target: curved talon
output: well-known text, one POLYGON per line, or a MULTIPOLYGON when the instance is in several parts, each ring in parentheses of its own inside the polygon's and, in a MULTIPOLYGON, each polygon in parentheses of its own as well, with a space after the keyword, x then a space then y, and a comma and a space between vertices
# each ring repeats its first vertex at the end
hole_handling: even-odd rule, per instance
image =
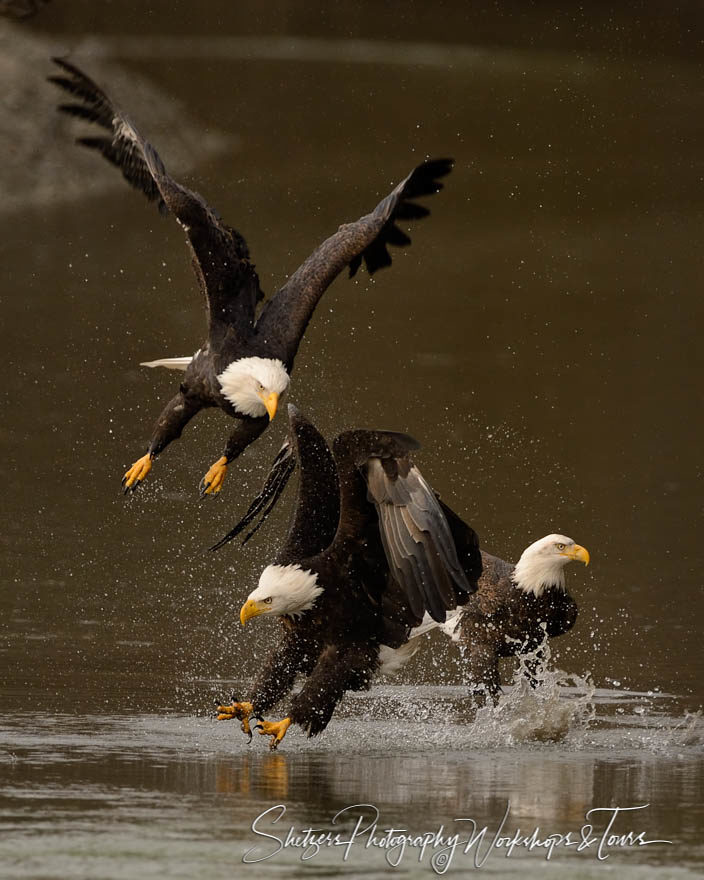
POLYGON ((124 488, 124 495, 135 491, 151 470, 153 457, 149 452, 135 462, 125 473, 122 480, 122 485, 124 488))
POLYGON ((220 705, 217 706, 218 715, 216 720, 230 720, 237 719, 241 721, 241 729, 244 734, 248 735, 250 743, 252 738, 252 731, 249 723, 249 719, 253 711, 252 703, 247 701, 239 702, 234 701, 230 704, 220 705))
POLYGON ((269 746, 270 750, 276 750, 279 744, 283 739, 291 723, 291 719, 287 717, 278 722, 268 722, 263 720, 258 723, 255 727, 261 735, 267 735, 273 737, 269 746))
POLYGON ((222 456, 218 461, 213 464, 199 484, 199 488, 200 496, 211 495, 216 496, 221 490, 227 473, 228 461, 226 457, 222 456))

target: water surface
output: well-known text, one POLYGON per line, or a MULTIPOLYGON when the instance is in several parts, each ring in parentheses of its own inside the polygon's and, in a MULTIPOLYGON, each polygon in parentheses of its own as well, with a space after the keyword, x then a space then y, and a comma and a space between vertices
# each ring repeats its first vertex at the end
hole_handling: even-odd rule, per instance
MULTIPOLYGON (((595 716, 574 718, 557 744, 515 737, 522 710, 474 727, 462 716, 462 669, 455 652, 436 639, 413 661, 397 689, 349 699, 322 738, 308 742, 292 731, 277 755, 211 718, 213 699, 251 679, 276 635, 270 624, 240 628, 236 612, 277 545, 289 510, 284 506, 248 547, 203 552, 243 512, 284 435, 280 420, 232 469, 221 501, 202 504, 195 490, 230 430, 223 415, 207 412, 161 457, 143 490, 127 501, 118 493, 121 473, 140 454, 160 406, 173 392, 173 374, 139 370, 139 361, 193 352, 202 342, 203 318, 180 231, 96 162, 86 166, 84 198, 68 201, 59 184, 72 129, 56 122, 22 166, 53 175, 55 198, 0 215, 4 354, 2 589, 0 595, 1 804, 0 877, 229 876, 253 842, 251 823, 261 810, 283 802, 296 825, 322 823, 347 804, 373 802, 388 822, 424 831, 467 814, 494 828, 510 802, 512 827, 579 828, 589 807, 649 804, 641 827, 673 844, 628 849, 602 863, 585 853, 492 855, 481 870, 496 876, 600 876, 618 864, 619 877, 695 877, 702 869, 702 741, 694 714, 702 704, 701 403, 702 68, 691 35, 702 28, 693 4, 664 20, 595 5, 588 14, 546 5, 544 11, 444 3, 442 17, 417 3, 383 12, 341 3, 320 19, 299 2, 270 6, 215 4, 210 12, 142 15, 140 6, 56 1, 22 33, 48 52, 68 52, 88 69, 108 63, 122 70, 119 99, 130 108, 130 82, 143 83, 185 108, 188 128, 209 134, 184 177, 247 235, 265 290, 273 290, 336 225, 364 213, 425 155, 454 155, 457 166, 428 218, 412 230, 413 246, 373 281, 339 279, 325 296, 301 348, 289 397, 329 435, 353 425, 407 430, 424 444, 417 461, 444 498, 476 527, 486 548, 510 560, 541 535, 560 530, 589 548, 593 565, 567 574, 581 611, 575 631, 554 644, 554 664, 595 685, 595 716)), ((291 851, 253 868, 270 875, 382 873, 384 853, 357 850, 346 864, 335 850, 303 864, 291 851)), ((169 163, 172 131, 132 112, 169 163)), ((50 67, 35 60, 23 75, 36 91, 50 67)), ((404 858, 398 873, 429 875, 429 865, 404 858)), ((468 869, 456 859, 447 873, 468 869)))

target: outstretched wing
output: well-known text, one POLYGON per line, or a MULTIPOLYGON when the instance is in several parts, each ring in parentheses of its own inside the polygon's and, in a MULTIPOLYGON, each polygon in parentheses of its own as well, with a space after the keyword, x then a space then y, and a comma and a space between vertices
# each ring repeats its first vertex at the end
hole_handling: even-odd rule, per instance
POLYGON ((334 460, 325 440, 317 430, 292 404, 288 404, 289 436, 274 460, 261 491, 251 504, 246 514, 227 535, 210 549, 215 550, 236 537, 254 522, 243 543, 247 542, 264 523, 280 497, 297 465, 299 469, 299 481, 297 497, 285 544, 277 556, 277 564, 297 563, 322 551, 331 543, 338 525, 339 515, 339 488, 334 460))
POLYGON ((266 304, 257 323, 257 333, 279 348, 279 356, 290 368, 308 323, 317 304, 323 293, 345 266, 349 266, 350 277, 354 276, 363 260, 370 275, 393 262, 387 245, 406 246, 412 241, 397 225, 398 221, 419 219, 431 213, 427 208, 411 200, 439 192, 444 186, 438 179, 452 171, 452 159, 432 159, 420 165, 368 214, 355 222, 342 225, 337 232, 324 241, 290 278, 277 294, 266 304))
MULTIPOLYGON (((476 580, 481 572, 481 565, 476 572, 468 565, 470 578, 459 558, 458 550, 465 550, 464 544, 458 546, 447 518, 434 492, 414 464, 371 458, 364 470, 370 498, 375 504, 379 517, 380 533, 390 568, 408 596, 412 611, 421 618, 426 609, 434 620, 444 622, 446 612, 466 602, 470 594, 476 590, 476 580)), ((479 558, 478 543, 475 552, 479 558)))
POLYGON ((464 566, 459 557, 465 553, 467 536, 457 531, 459 543, 435 493, 409 458, 409 452, 419 445, 406 435, 388 432, 351 431, 338 436, 334 448, 341 488, 340 528, 336 540, 347 541, 357 532, 362 533, 369 515, 364 507, 376 509, 379 533, 390 572, 402 589, 413 616, 418 623, 427 611, 434 620, 444 622, 446 612, 465 602, 476 589, 475 569, 464 566))
POLYGON ((71 95, 75 102, 58 105, 60 111, 99 126, 107 133, 77 138, 77 143, 101 153, 105 159, 120 169, 129 184, 140 191, 151 201, 156 201, 161 213, 173 213, 186 232, 195 258, 195 271, 209 305, 211 324, 232 323, 244 330, 252 327, 257 300, 261 295, 256 274, 248 260, 249 255, 246 243, 240 234, 225 225, 200 195, 179 184, 170 177, 159 155, 128 118, 95 83, 76 66, 61 58, 53 58, 54 63, 62 69, 62 74, 49 77, 50 81, 71 95))

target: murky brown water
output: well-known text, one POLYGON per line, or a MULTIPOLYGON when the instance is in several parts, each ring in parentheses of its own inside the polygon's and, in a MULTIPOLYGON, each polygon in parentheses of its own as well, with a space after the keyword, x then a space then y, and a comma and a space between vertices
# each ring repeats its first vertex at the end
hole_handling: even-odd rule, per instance
MULTIPOLYGON (((554 645, 557 665, 598 685, 596 720, 574 727, 561 745, 530 745, 480 736, 443 714, 379 721, 384 699, 342 716, 318 742, 292 738, 278 756, 207 718, 214 694, 251 675, 274 635, 266 623, 242 632, 234 612, 273 552, 288 511, 281 509, 251 546, 204 553, 246 507, 285 431, 280 421, 232 469, 221 501, 199 503, 196 485, 228 433, 224 415, 207 413, 159 461, 142 493, 126 502, 118 492, 121 472, 140 452, 174 375, 140 370, 139 361, 190 352, 201 342, 203 322, 180 230, 123 187, 89 194, 111 172, 96 162, 82 202, 55 201, 0 215, 4 356, 2 591, 0 595, 0 702, 6 714, 0 741, 0 877, 224 876, 253 842, 249 824, 259 812, 282 801, 297 825, 321 824, 347 803, 374 802, 388 822, 426 831, 463 814, 494 827, 510 800, 514 824, 563 832, 580 826, 589 806, 651 804, 640 828, 674 844, 630 849, 602 863, 583 852, 578 876, 598 876, 614 861, 636 878, 694 876, 702 867, 702 739, 684 718, 702 704, 701 402, 702 126, 701 66, 692 37, 704 23, 694 3, 661 20, 626 13, 526 12, 523 7, 447 4, 434 16, 422 3, 384 8, 342 3, 320 16, 299 2, 260 7, 220 4, 197 16, 185 5, 144 18, 140 6, 55 1, 30 27, 57 52, 71 48, 89 71, 93 51, 183 103, 193 125, 235 136, 230 150, 196 162, 187 180, 246 233, 266 290, 272 290, 338 223, 358 216, 426 154, 455 156, 457 167, 407 251, 373 283, 338 280, 322 302, 301 349, 290 396, 328 434, 356 424, 408 431, 424 443, 418 461, 438 489, 476 527, 487 549, 512 560, 537 536, 562 530, 590 549, 592 566, 567 573, 581 612, 576 629, 554 645)), ((303 864, 288 853, 257 866, 264 874, 382 872, 383 854, 366 851, 342 862, 335 851, 303 864)), ((458 685, 462 677, 451 653, 435 645, 440 659, 416 658, 404 687, 458 685)), ((545 872, 544 856, 490 857, 483 871, 545 872)), ((575 854, 564 850, 551 859, 554 876, 577 876, 575 854)), ((168 163, 171 133, 137 117, 168 163)), ((409 856, 398 870, 429 874, 409 856)), ((72 137, 59 126, 45 150, 72 137)), ((46 156, 28 158, 45 174, 46 156)), ((468 868, 456 859, 448 874, 468 868)))

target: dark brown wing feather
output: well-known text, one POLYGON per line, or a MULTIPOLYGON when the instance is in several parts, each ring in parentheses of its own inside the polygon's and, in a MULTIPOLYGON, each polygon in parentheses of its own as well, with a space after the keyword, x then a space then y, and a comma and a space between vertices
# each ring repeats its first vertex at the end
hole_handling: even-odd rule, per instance
MULTIPOLYGON (((444 621, 446 612, 465 602, 468 596, 476 590, 476 579, 470 580, 460 562, 452 530, 434 492, 408 457, 408 453, 419 446, 411 437, 390 432, 351 431, 340 434, 333 445, 341 489, 340 525, 334 544, 344 546, 356 538, 363 538, 371 517, 370 508, 375 510, 379 535, 392 577, 399 583, 415 618, 420 621, 426 609, 435 620, 444 621)), ((477 558, 468 569, 473 575, 480 568, 478 545, 473 552, 477 558)))
POLYGON ((248 260, 249 255, 246 243, 240 234, 223 223, 201 196, 176 182, 169 175, 158 153, 100 87, 77 67, 64 59, 54 57, 53 62, 62 69, 62 74, 49 77, 50 81, 72 96, 76 102, 58 105, 61 112, 95 124, 106 131, 106 135, 83 137, 76 139, 82 146, 99 151, 108 162, 119 168, 127 182, 157 204, 161 213, 172 212, 185 229, 196 261, 195 270, 209 307, 211 334, 221 335, 225 326, 233 325, 243 333, 251 332, 257 302, 261 297, 257 276, 248 260))
POLYGON ((467 568, 475 577, 470 580, 459 558, 454 536, 444 512, 434 492, 414 465, 396 471, 384 466, 383 460, 371 458, 363 472, 366 477, 370 498, 375 504, 379 518, 380 533, 392 572, 407 592, 412 610, 422 617, 425 608, 434 620, 444 621, 446 612, 465 602, 470 594, 476 590, 476 562, 480 554, 477 546, 467 568))
POLYGON ((53 62, 65 72, 61 75, 50 76, 49 80, 74 97, 78 103, 61 104, 58 109, 64 113, 96 124, 106 130, 109 135, 78 138, 77 142, 89 148, 98 150, 106 159, 120 169, 128 183, 142 192, 150 201, 157 201, 159 209, 163 214, 171 210, 181 219, 179 213, 190 212, 189 220, 199 213, 204 221, 207 207, 200 197, 180 186, 170 179, 159 156, 152 146, 143 138, 127 116, 117 108, 103 90, 77 67, 64 59, 54 57, 53 62), (165 197, 159 186, 159 178, 164 183, 165 197), (167 196, 173 205, 167 205, 167 196))
POLYGON ((278 501, 296 467, 296 460, 291 441, 287 439, 282 446, 277 455, 259 493, 252 502, 244 516, 228 533, 209 549, 214 552, 219 549, 242 533, 250 524, 255 523, 242 541, 243 545, 251 539, 265 522, 278 501))
POLYGON ((275 561, 279 565, 293 564, 322 552, 332 541, 338 526, 340 503, 337 473, 330 449, 321 434, 293 405, 288 404, 289 436, 277 455, 260 493, 254 500, 245 515, 226 536, 210 549, 216 550, 237 536, 254 521, 255 524, 245 538, 243 544, 261 527, 278 501, 297 465, 299 469, 299 486, 293 514, 285 542, 275 561))
POLYGON ((266 305, 257 323, 257 333, 280 349, 281 358, 290 368, 308 323, 319 300, 327 288, 345 266, 349 266, 352 277, 364 260, 370 275, 392 262, 387 245, 404 246, 410 244, 410 238, 396 225, 397 221, 419 219, 429 214, 428 209, 410 200, 439 192, 444 185, 437 180, 451 172, 453 162, 449 159, 434 159, 422 163, 369 213, 355 222, 342 225, 337 232, 324 241, 290 278, 284 286, 266 305))

